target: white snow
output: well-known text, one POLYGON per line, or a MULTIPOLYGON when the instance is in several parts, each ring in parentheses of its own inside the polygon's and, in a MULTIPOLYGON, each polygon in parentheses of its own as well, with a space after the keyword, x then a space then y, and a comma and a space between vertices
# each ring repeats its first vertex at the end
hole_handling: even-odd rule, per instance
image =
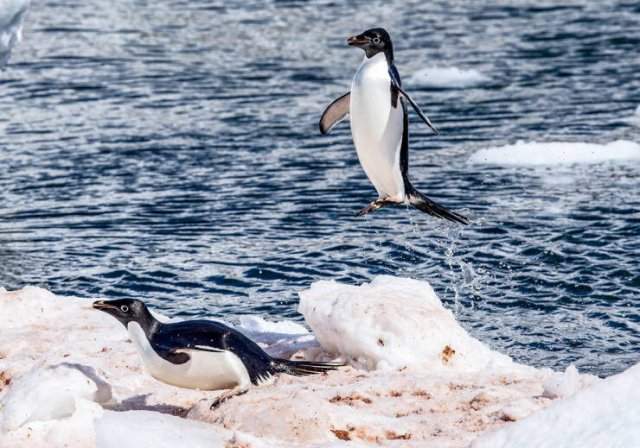
POLYGON ((433 371, 446 370, 470 371, 499 366, 512 368, 513 363, 508 357, 493 351, 476 339, 472 338, 458 323, 452 313, 445 308, 429 284, 414 280, 380 275, 370 283, 357 286, 346 285, 331 281, 322 281, 314 283, 309 290, 301 292, 299 310, 313 331, 318 341, 326 351, 339 354, 348 359, 356 366, 369 369, 384 368, 399 368, 409 366, 422 366, 433 371))
POLYGON ((627 448, 640 446, 640 363, 622 373, 598 382, 569 398, 555 402, 548 408, 518 422, 480 437, 472 444, 473 448, 529 447, 598 448, 627 448))
POLYGON ((95 422, 96 448, 171 448, 178 447, 201 448, 224 447, 232 434, 227 431, 222 431, 215 429, 210 425, 156 412, 146 411, 133 411, 121 412, 107 411, 95 422))
POLYGON ((0 69, 6 64, 10 56, 12 48, 22 39, 22 29, 24 17, 30 5, 30 0, 0 0, 0 69))
POLYGON ((4 431, 15 430, 28 423, 35 421, 52 420, 64 418, 73 415, 76 410, 76 401, 82 399, 106 403, 111 397, 110 387, 102 381, 93 379, 83 371, 86 367, 69 364, 61 364, 56 366, 34 369, 25 375, 18 378, 0 402, 0 407, 3 411, 0 417, 1 426, 4 431))
MULTIPOLYGON (((287 447, 388 446, 419 447, 426 446, 465 447, 485 431, 514 426, 510 421, 527 421, 555 401, 576 399, 584 393, 579 391, 596 380, 569 368, 564 374, 519 365, 468 335, 426 282, 383 276, 359 287, 332 282, 317 282, 301 294, 300 309, 316 336, 294 322, 273 322, 251 317, 241 317, 239 327, 275 355, 299 359, 327 360, 344 359, 352 364, 329 374, 304 377, 278 376, 273 384, 254 388, 210 411, 210 405, 219 393, 177 388, 154 380, 143 368, 124 327, 112 317, 91 308, 91 300, 56 296, 45 290, 31 287, 12 292, 0 291, 0 447, 53 448, 107 448, 197 446, 287 447)), ((597 412, 600 418, 612 420, 613 405, 597 412)))
POLYGON ((571 363, 566 369, 564 373, 555 373, 548 378, 543 384, 543 396, 554 399, 559 398, 566 398, 571 396, 580 390, 592 384, 598 380, 598 378, 592 375, 580 374, 575 366, 571 363))
POLYGON ((469 162, 473 164, 487 164, 509 166, 545 166, 587 163, 596 163, 610 161, 640 161, 640 145, 634 142, 623 140, 618 140, 607 144, 556 142, 541 143, 535 142, 519 142, 514 145, 495 147, 479 150, 470 157, 469 162))
POLYGON ((477 86, 489 82, 491 78, 475 69, 462 69, 455 67, 431 67, 416 71, 409 79, 409 84, 413 86, 444 88, 463 88, 477 86))

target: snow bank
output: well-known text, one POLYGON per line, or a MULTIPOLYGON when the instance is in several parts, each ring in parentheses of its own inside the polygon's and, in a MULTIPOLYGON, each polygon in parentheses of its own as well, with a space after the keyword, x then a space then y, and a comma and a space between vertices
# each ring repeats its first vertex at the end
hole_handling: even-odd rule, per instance
POLYGON ((414 366, 421 366, 432 371, 449 370, 470 371, 500 367, 515 368, 509 357, 490 350, 486 345, 471 337, 459 324, 451 312, 444 307, 430 285, 425 282, 388 276, 379 276, 370 283, 357 286, 346 285, 331 281, 316 282, 307 290, 300 293, 299 311, 305 318, 324 350, 341 355, 357 366, 369 369, 414 366))
MULTIPOLYGON (((376 370, 362 370, 349 366, 327 374, 304 377, 278 376, 273 384, 254 388, 210 411, 210 405, 219 393, 182 389, 158 382, 145 372, 125 329, 114 318, 90 308, 92 300, 56 296, 38 287, 9 292, 0 290, 0 447, 59 448, 200 446, 285 447, 390 446, 417 447, 428 446, 465 447, 482 432, 498 428, 545 408, 553 399, 542 395, 554 377, 561 383, 565 375, 520 366, 469 336, 457 323, 426 282, 380 276, 370 283, 359 287, 320 281, 302 293, 300 306, 321 343, 305 328, 290 322, 274 322, 243 316, 239 325, 271 353, 296 359, 332 360, 339 354, 359 365, 376 370)), ((580 389, 583 377, 571 372, 566 382, 572 386, 555 389, 580 389)))
POLYGON ((469 162, 473 164, 488 164, 510 166, 533 166, 567 164, 594 163, 609 161, 640 161, 640 145, 634 142, 622 140, 618 140, 608 144, 553 142, 546 143, 528 142, 519 142, 513 145, 483 149, 470 156, 469 162))
POLYGON ((409 79, 409 85, 416 86, 442 88, 463 88, 481 85, 490 81, 490 78, 475 69, 461 69, 454 67, 432 67, 416 71, 409 79))
POLYGON ((584 447, 623 448, 640 446, 640 363, 622 373, 599 382, 569 398, 555 403, 547 408, 521 421, 480 437, 472 444, 472 448, 529 447, 547 447, 580 448, 584 447))
POLYGON ((6 64, 10 56, 12 48, 22 39, 22 32, 23 20, 30 4, 30 0, 0 0, 0 69, 6 64))

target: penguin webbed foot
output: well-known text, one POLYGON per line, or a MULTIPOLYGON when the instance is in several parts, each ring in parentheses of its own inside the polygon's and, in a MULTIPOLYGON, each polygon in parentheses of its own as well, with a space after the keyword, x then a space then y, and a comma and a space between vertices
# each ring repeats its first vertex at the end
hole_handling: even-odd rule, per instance
POLYGON ((364 216, 381 208, 387 205, 393 204, 394 202, 386 200, 387 199, 379 199, 377 200, 372 202, 366 207, 360 210, 357 214, 357 216, 364 216))
POLYGON ((237 387, 227 391, 218 396, 210 406, 210 410, 214 410, 227 401, 234 397, 246 394, 250 389, 246 387, 241 388, 237 387))

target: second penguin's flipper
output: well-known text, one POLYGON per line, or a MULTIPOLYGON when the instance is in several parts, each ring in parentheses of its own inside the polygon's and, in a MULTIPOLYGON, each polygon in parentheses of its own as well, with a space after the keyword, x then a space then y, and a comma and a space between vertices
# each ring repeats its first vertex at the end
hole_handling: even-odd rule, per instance
POLYGON ((348 116, 350 107, 350 92, 348 92, 335 100, 326 108, 321 117, 319 124, 320 131, 323 135, 329 133, 334 126, 343 120, 348 116))
POLYGON ((450 221, 466 225, 470 222, 468 218, 464 216, 449 210, 429 198, 413 188, 412 191, 408 192, 407 197, 411 205, 421 211, 438 218, 446 219, 450 221))
POLYGON ((425 115, 417 104, 401 87, 398 75, 397 74, 397 70, 391 70, 390 68, 389 73, 390 77, 393 88, 397 89, 404 98, 410 103, 412 107, 422 120, 432 129, 435 134, 439 134, 439 132, 435 126, 431 122, 429 118, 425 115))

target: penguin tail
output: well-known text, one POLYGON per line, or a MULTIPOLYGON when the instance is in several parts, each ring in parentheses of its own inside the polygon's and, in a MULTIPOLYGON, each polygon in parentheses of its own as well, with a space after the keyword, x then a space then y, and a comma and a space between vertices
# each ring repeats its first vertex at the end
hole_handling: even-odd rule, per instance
POLYGON ((410 204, 417 209, 432 216, 465 225, 469 224, 470 222, 468 218, 455 212, 449 210, 421 193, 412 186, 408 189, 407 198, 410 204))
POLYGON ((273 358, 275 371, 295 376, 303 376, 329 372, 345 365, 344 363, 328 363, 304 361, 295 361, 277 358, 273 358))

